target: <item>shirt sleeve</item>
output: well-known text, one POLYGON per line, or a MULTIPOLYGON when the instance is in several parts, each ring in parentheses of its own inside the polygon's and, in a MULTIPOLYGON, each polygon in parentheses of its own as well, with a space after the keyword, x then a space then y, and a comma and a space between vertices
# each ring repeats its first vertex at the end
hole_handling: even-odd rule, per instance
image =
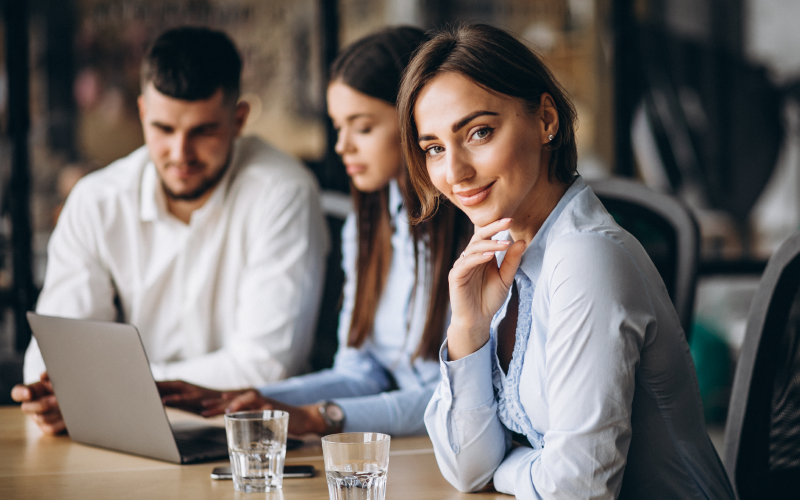
POLYGON ((376 362, 367 356, 362 356, 355 351, 355 356, 351 356, 343 363, 337 363, 333 368, 295 377, 261 387, 259 390, 263 395, 291 405, 303 405, 312 404, 322 400, 331 400, 335 398, 354 398, 376 394, 391 388, 391 382, 386 371, 376 362))
MULTIPOLYGON (((636 371, 647 330, 656 326, 647 288, 633 258, 620 243, 602 234, 565 237, 549 253, 556 256, 554 262, 542 266, 549 291, 549 323, 545 348, 547 361, 545 395, 549 408, 549 428, 544 435, 544 448, 540 451, 518 448, 508 455, 494 474, 494 484, 497 490, 525 499, 578 498, 615 499, 619 493, 631 436, 631 413, 636 371)), ((522 380, 519 391, 527 390, 522 380)))
POLYGON ((497 414, 497 404, 492 383, 492 367, 491 358, 493 351, 493 337, 477 351, 456 361, 447 361, 447 346, 446 341, 440 352, 440 362, 442 377, 425 412, 425 424, 432 441, 437 462, 444 477, 459 491, 465 492, 478 490, 489 482, 510 445, 510 439, 497 414))
MULTIPOLYGON (((37 302, 36 312, 40 314, 76 318, 112 321, 117 318, 117 310, 114 303, 115 289, 109 272, 102 264, 94 231, 102 226, 97 213, 86 200, 83 183, 79 182, 67 200, 48 244, 48 262, 44 285, 37 302)), ((24 382, 29 383, 37 381, 46 368, 36 341, 33 337, 26 352, 24 364, 24 382)))
POLYGON ((423 415, 438 380, 397 390, 389 390, 392 384, 389 373, 367 353, 351 348, 344 348, 347 352, 338 356, 336 365, 330 369, 293 378, 260 388, 262 394, 288 404, 297 405, 312 404, 322 400, 333 400, 341 407, 345 415, 344 432, 358 432, 365 431, 386 433, 395 436, 425 434, 423 415))
POLYGON ((156 379, 181 379, 214 388, 256 387, 295 374, 299 368, 305 368, 313 337, 328 245, 327 229, 319 204, 319 195, 316 184, 309 175, 300 179, 277 186, 260 202, 250 234, 254 235, 242 274, 235 314, 237 319, 234 331, 221 332, 224 347, 215 351, 180 361, 150 364, 156 379))

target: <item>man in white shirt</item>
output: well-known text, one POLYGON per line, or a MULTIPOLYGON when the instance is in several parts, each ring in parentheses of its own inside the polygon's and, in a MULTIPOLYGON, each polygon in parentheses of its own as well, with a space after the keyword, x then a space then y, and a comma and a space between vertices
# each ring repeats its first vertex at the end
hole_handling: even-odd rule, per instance
MULTIPOLYGON (((69 197, 48 246, 48 268, 36 311, 40 314, 130 322, 139 328, 155 379, 181 379, 220 389, 256 386, 304 372, 313 338, 328 242, 315 179, 302 164, 256 138, 238 138, 249 111, 247 104, 238 102, 241 62, 235 47, 226 35, 203 28, 178 28, 160 35, 142 64, 142 94, 138 101, 146 146, 79 181, 69 197)), ((65 429, 37 344, 33 339, 25 356, 25 384, 14 387, 12 396, 46 433, 53 434, 65 429)))

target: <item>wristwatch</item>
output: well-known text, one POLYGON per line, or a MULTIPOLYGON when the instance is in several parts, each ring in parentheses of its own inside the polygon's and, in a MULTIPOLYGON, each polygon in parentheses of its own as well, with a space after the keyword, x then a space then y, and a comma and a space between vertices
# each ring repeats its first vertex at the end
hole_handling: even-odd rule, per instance
POLYGON ((345 416, 341 407, 333 401, 322 401, 319 403, 319 412, 326 425, 325 434, 333 434, 342 432, 345 416))

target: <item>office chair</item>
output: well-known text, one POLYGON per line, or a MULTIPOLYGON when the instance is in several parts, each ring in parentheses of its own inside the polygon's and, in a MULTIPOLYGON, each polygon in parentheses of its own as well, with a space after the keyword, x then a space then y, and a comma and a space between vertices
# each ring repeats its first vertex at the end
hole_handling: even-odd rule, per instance
POLYGON ((669 195, 653 191, 638 182, 619 178, 591 180, 587 182, 618 224, 634 236, 643 246, 659 272, 677 312, 687 341, 690 337, 694 304, 699 246, 699 231, 697 223, 689 208, 676 198, 669 195))
POLYGON ((785 241, 769 260, 750 309, 745 336, 735 374, 725 433, 724 465, 740 500, 759 499, 779 500, 800 498, 800 232, 785 241))
POLYGON ((318 371, 332 366, 338 345, 337 333, 338 329, 338 321, 344 278, 344 273, 342 269, 341 232, 347 216, 352 210, 352 203, 349 195, 336 191, 326 190, 321 193, 320 201, 323 213, 326 217, 330 238, 330 251, 327 258, 326 272, 314 342, 310 356, 311 371, 318 371))

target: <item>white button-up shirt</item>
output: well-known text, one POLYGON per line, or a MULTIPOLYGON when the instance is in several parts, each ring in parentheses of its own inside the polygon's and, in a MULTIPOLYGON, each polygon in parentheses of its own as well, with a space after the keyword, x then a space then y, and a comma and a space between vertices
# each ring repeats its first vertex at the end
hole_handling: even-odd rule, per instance
POLYGON ((527 247, 515 278, 519 292, 519 307, 513 356, 505 374, 496 356, 497 328, 505 316, 509 299, 493 318, 490 340, 477 352, 455 361, 448 361, 446 343, 441 352, 442 379, 426 411, 425 419, 443 475, 461 490, 475 490, 493 479, 497 490, 525 499, 732 499, 733 493, 726 474, 705 429, 697 380, 680 322, 658 272, 640 244, 617 225, 588 186, 578 176, 527 247), (509 429, 525 436, 531 445, 512 448, 509 429))
MULTIPOLYGON (((253 137, 237 139, 230 167, 206 203, 193 213, 187 225, 168 212, 164 192, 146 147, 81 180, 70 195, 49 243, 47 273, 36 311, 40 314, 106 320, 120 319, 138 327, 155 379, 181 379, 215 388, 254 386, 304 372, 312 343, 328 245, 327 229, 321 212, 317 184, 303 164, 253 137)), ((36 381, 45 367, 34 339, 25 356, 25 381, 36 381)))

